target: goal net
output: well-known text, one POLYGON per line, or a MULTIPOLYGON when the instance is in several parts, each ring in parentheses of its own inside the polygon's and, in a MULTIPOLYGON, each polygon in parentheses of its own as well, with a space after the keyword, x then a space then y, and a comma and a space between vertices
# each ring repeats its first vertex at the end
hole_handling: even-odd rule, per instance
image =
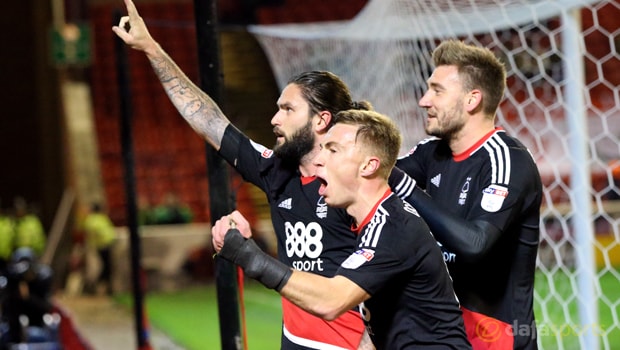
POLYGON ((349 21, 251 26, 250 31, 256 35, 270 61, 278 83, 282 88, 290 77, 306 70, 329 70, 339 75, 350 86, 355 98, 369 100, 377 110, 394 118, 404 132, 404 152, 424 137, 424 112, 417 104, 426 88, 426 80, 432 70, 430 54, 441 39, 454 38, 487 47, 501 57, 508 71, 508 87, 498 114, 498 124, 527 145, 536 159, 544 184, 545 193, 541 215, 541 238, 536 285, 535 303, 540 347, 544 349, 611 349, 620 342, 619 310, 620 306, 620 235, 618 226, 620 214, 620 141, 620 2, 616 0, 371 0, 355 18, 349 21))

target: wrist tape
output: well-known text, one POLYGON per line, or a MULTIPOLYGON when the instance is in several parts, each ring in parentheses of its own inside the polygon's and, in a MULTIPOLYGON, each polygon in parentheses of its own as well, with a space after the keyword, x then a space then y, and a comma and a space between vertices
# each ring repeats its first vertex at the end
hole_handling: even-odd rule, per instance
POLYGON ((244 238, 237 229, 230 229, 225 236, 224 240, 224 244, 218 255, 219 256, 241 267, 246 275, 251 278, 256 279, 268 288, 273 289, 279 292, 284 286, 292 274, 291 268, 262 251, 255 242, 254 240, 244 238))

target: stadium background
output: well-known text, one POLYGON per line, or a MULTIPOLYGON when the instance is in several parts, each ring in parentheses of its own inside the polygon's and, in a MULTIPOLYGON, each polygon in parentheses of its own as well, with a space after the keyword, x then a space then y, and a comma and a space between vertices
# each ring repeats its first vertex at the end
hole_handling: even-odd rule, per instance
MULTIPOLYGON (((116 9, 124 12, 122 0, 66 1, 64 8, 64 20, 69 23, 86 24, 90 31, 91 54, 89 64, 55 66, 50 41, 55 1, 29 1, 9 3, 1 15, 4 47, 0 60, 5 79, 1 96, 4 111, 0 127, 1 162, 3 171, 0 177, 0 206, 10 209, 16 196, 22 196, 35 207, 47 230, 51 229, 67 190, 76 195, 65 231, 69 232, 82 207, 93 201, 101 201, 107 205, 112 219, 117 226, 126 225, 125 200, 119 122, 119 99, 112 27, 116 9), (78 111, 78 117, 67 116, 67 111, 78 111)), ((142 53, 128 51, 133 111, 135 175, 138 196, 156 204, 169 192, 176 193, 181 201, 191 206, 197 222, 209 222, 208 197, 204 143, 184 122, 170 103, 142 53)), ((337 7, 323 0, 318 7, 291 6, 291 11, 281 6, 284 1, 261 1, 227 0, 218 2, 221 31, 221 55, 224 80, 224 110, 233 122, 253 138, 270 146, 273 142, 269 118, 273 115, 279 90, 266 59, 255 39, 244 30, 244 25, 254 23, 273 23, 286 19, 301 22, 352 18, 366 3, 362 0, 339 1, 337 7)), ((138 1, 137 5, 151 32, 189 77, 196 81, 198 70, 192 1, 138 1)), ((253 222, 266 219, 263 196, 232 176, 239 207, 248 213, 253 222)), ((70 246, 70 235, 64 234, 59 250, 70 246)), ((55 259, 56 270, 63 270, 66 261, 55 259)))
MULTIPOLYGON (((67 21, 88 23, 92 32, 92 61, 86 66, 57 67, 51 63, 49 34, 54 1, 7 2, 1 16, 3 50, 0 59, 4 80, 1 102, 4 110, 0 127, 0 146, 2 150, 0 184, 0 204, 5 208, 11 206, 13 197, 22 196, 37 206, 45 227, 50 230, 62 200, 68 189, 76 193, 66 232, 71 233, 72 219, 78 215, 80 206, 95 200, 104 200, 116 225, 126 225, 124 184, 119 135, 119 107, 112 31, 113 9, 123 9, 121 0, 64 1, 67 21), (66 110, 84 110, 84 117, 93 124, 66 117, 66 110), (72 91, 76 95, 63 95, 72 91)), ((275 110, 274 103, 278 95, 278 87, 268 63, 256 40, 244 30, 244 24, 257 23, 268 24, 282 21, 309 22, 352 18, 367 2, 361 0, 313 1, 311 6, 304 6, 305 1, 277 1, 221 0, 218 4, 222 26, 221 44, 225 90, 224 110, 236 125, 260 142, 271 146, 273 139, 268 120, 275 110)), ((203 143, 178 115, 168 100, 142 54, 129 50, 131 90, 133 95, 135 168, 138 195, 157 203, 167 192, 173 192, 191 206, 199 222, 209 222, 207 175, 203 143)), ((153 36, 194 81, 198 75, 192 1, 135 1, 153 36)), ((249 213, 257 226, 268 229, 268 216, 262 195, 233 176, 239 207, 249 213)), ((70 248, 71 234, 66 235, 54 262, 56 271, 63 271, 66 265, 62 250, 70 248)), ((620 65, 616 59, 608 77, 617 87, 620 65)), ((589 42, 596 52, 597 38, 590 38, 589 42)), ((617 18, 610 23, 612 31, 618 29, 617 18)), ((600 42, 602 52, 607 49, 608 42, 600 42)), ((598 72, 591 69, 585 73, 590 77, 598 72)))

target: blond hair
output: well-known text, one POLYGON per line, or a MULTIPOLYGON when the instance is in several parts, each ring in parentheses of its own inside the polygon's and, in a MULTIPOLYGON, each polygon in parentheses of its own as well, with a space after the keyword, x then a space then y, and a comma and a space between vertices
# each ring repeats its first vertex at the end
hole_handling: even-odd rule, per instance
POLYGON ((380 159, 379 174, 387 179, 395 164, 399 153, 402 141, 402 136, 396 124, 388 117, 375 111, 361 110, 347 110, 337 113, 334 119, 334 124, 344 124, 358 126, 356 137, 356 142, 360 141, 365 148, 376 155, 380 159))

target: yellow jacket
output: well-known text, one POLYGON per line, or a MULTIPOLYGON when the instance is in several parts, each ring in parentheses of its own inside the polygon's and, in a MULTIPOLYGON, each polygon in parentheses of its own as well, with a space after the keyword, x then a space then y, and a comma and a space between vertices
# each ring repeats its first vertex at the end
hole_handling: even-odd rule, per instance
POLYGON ((110 246, 116 240, 116 230, 111 220, 106 214, 100 213, 92 213, 87 215, 84 221, 84 228, 86 235, 87 243, 95 248, 100 249, 110 246))
POLYGON ((14 229, 15 229, 13 220, 9 216, 0 216, 0 259, 5 259, 3 260, 8 261, 13 251, 14 245, 14 238, 15 234, 14 229))
POLYGON ((28 214, 20 218, 16 219, 15 230, 15 249, 22 247, 31 247, 38 257, 42 254, 45 247, 47 238, 44 231, 42 224, 38 217, 32 214, 28 214))

